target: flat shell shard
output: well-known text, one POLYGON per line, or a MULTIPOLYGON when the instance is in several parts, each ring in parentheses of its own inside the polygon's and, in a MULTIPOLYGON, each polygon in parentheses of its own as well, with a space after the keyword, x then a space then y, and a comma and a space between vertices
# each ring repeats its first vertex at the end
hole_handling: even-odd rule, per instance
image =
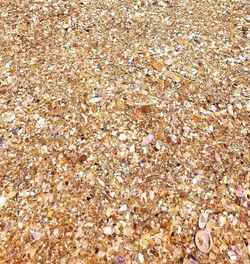
POLYGON ((228 113, 230 116, 234 116, 233 106, 232 105, 228 105, 227 108, 228 113))
POLYGON ((5 205, 7 201, 6 197, 2 196, 0 196, 0 208, 4 206, 5 205))
POLYGON ((195 239, 195 243, 197 247, 201 252, 205 253, 209 253, 213 245, 213 243, 211 235, 207 231, 199 230, 196 234, 195 239))
POLYGON ((200 215, 198 224, 200 229, 206 228, 205 227, 207 223, 208 218, 208 214, 205 213, 200 215))
POLYGON ((131 236, 134 232, 133 228, 129 226, 127 227, 125 227, 123 231, 123 234, 126 236, 131 236))
POLYGON ((15 197, 17 193, 16 191, 11 191, 11 193, 10 191, 6 197, 7 200, 15 197))
POLYGON ((140 263, 144 263, 144 257, 142 253, 139 253, 138 255, 138 259, 140 263))
POLYGON ((240 197, 244 197, 245 195, 241 185, 236 185, 236 196, 240 197))
POLYGON ((27 252, 29 254, 30 258, 33 258, 35 256, 37 249, 38 248, 32 247, 28 249, 27 252))
POLYGON ((32 236, 35 241, 38 240, 40 240, 42 236, 42 234, 40 232, 34 231, 30 233, 32 234, 32 236))
POLYGON ((127 206, 128 205, 124 204, 119 208, 119 212, 122 212, 127 210, 127 206))
POLYGON ((143 138, 142 142, 142 146, 145 146, 151 143, 151 142, 154 138, 155 137, 151 134, 147 135, 147 136, 143 138))
POLYGON ((104 233, 104 234, 108 235, 112 235, 113 233, 113 229, 110 227, 104 227, 103 231, 104 233))
POLYGON ((125 134, 120 134, 119 137, 120 142, 121 141, 125 141, 127 138, 125 134))
POLYGON ((119 264, 125 264, 125 258, 122 256, 117 256, 116 258, 116 262, 114 263, 119 264))
POLYGON ((15 114, 13 113, 8 113, 6 117, 6 121, 9 122, 11 122, 15 120, 15 114))
POLYGON ((161 70, 162 72, 163 66, 160 62, 157 61, 157 60, 153 59, 151 63, 151 66, 156 70, 160 72, 161 70))
POLYGON ((91 98, 89 101, 89 103, 94 104, 102 101, 102 98, 100 97, 94 97, 96 98, 91 98))

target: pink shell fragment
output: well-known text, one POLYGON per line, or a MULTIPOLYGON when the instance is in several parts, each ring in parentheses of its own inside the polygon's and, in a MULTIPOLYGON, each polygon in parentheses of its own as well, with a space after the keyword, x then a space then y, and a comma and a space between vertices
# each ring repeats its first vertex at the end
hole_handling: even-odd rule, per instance
POLYGON ((41 240, 39 239, 43 236, 42 235, 40 232, 34 231, 30 233, 32 234, 32 236, 35 241, 37 240, 41 240))
POLYGON ((236 195, 239 197, 243 197, 244 196, 244 192, 241 186, 240 185, 236 185, 236 189, 237 189, 236 195))
POLYGON ((142 146, 145 146, 149 144, 149 142, 150 144, 153 139, 155 137, 151 134, 147 135, 147 136, 143 138, 142 142, 142 146))

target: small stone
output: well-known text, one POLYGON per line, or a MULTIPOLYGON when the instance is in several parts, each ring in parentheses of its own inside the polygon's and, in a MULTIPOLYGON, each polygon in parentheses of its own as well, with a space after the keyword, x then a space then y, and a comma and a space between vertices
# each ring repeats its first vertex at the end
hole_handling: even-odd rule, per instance
POLYGON ((124 204, 120 207, 119 212, 122 212, 127 210, 127 206, 128 205, 124 204))
POLYGON ((152 110, 151 106, 149 105, 145 105, 140 108, 140 109, 142 113, 146 114, 151 112, 152 110))
POLYGON ((198 179, 197 178, 193 178, 192 181, 192 182, 194 185, 198 183, 198 179))
POLYGON ((62 181, 58 183, 57 187, 56 187, 58 192, 60 192, 63 188, 63 182, 62 181))
POLYGON ((82 163, 87 160, 87 156, 85 155, 81 155, 78 160, 80 164, 81 163, 82 163))
POLYGON ((125 264, 125 258, 122 256, 117 256, 116 258, 116 262, 114 263, 119 264, 125 264))
POLYGON ((32 259, 35 255, 37 250, 37 248, 33 247, 31 247, 27 249, 26 252, 27 253, 28 253, 30 258, 32 259))
POLYGON ((187 198, 188 197, 188 193, 184 191, 180 191, 179 195, 180 195, 181 198, 187 198))
POLYGON ((94 104, 102 101, 102 98, 100 97, 93 97, 95 98, 91 98, 89 101, 89 103, 94 104))
POLYGON ((24 190, 18 194, 20 195, 19 196, 24 198, 28 198, 26 197, 30 196, 30 192, 28 190, 24 190))
POLYGON ((134 153, 135 151, 135 145, 134 144, 130 146, 129 151, 130 153, 134 153))
POLYGON ((145 146, 149 144, 149 142, 150 144, 153 139, 155 137, 151 134, 147 135, 147 136, 143 138, 142 142, 142 146, 145 146))
POLYGON ((161 227, 166 228, 170 227, 171 226, 171 222, 166 220, 164 220, 161 225, 161 227))
POLYGON ((123 234, 126 236, 131 236, 134 232, 133 228, 129 226, 127 228, 126 226, 123 230, 123 234))
POLYGON ((31 232, 33 239, 36 241, 41 239, 42 235, 40 232, 34 231, 32 232, 31 232))
POLYGON ((160 72, 161 70, 162 72, 163 66, 160 62, 157 61, 157 60, 153 59, 151 63, 151 66, 156 70, 160 72))
POLYGON ((248 16, 245 16, 245 20, 248 22, 250 22, 250 15, 246 15, 248 16))
POLYGON ((149 194, 150 200, 154 200, 155 196, 155 195, 154 191, 150 191, 149 194))
POLYGON ((76 149, 76 146, 72 144, 67 148, 71 151, 72 151, 76 149))
POLYGON ((209 259, 214 261, 214 259, 215 261, 217 257, 214 252, 211 251, 209 254, 209 259))
POLYGON ((125 134, 120 134, 119 137, 120 142, 121 141, 125 141, 127 138, 125 134))
POLYGON ((121 233, 119 229, 115 229, 115 234, 118 235, 121 233))
POLYGON ((104 234, 107 235, 112 235, 113 233, 113 229, 110 227, 104 227, 103 230, 104 234))
POLYGON ((228 114, 232 116, 234 116, 233 107, 232 105, 228 105, 227 108, 228 114))
POLYGON ((231 260, 236 261, 237 259, 236 253, 233 251, 228 251, 228 255, 231 260))
POLYGON ((219 252, 219 248, 214 245, 213 244, 212 250, 215 254, 219 254, 220 250, 219 252))
POLYGON ((113 208, 108 207, 106 210, 106 216, 109 217, 111 216, 113 210, 111 209, 113 208))
POLYGON ((13 122, 15 119, 15 114, 10 112, 11 113, 8 113, 5 119, 7 122, 13 122))
POLYGON ((219 218, 219 224, 222 228, 225 224, 226 222, 226 217, 222 215, 220 215, 219 218))
POLYGON ((8 200, 15 197, 17 192, 16 191, 12 191, 8 193, 6 197, 7 201, 8 200))
POLYGON ((25 211, 21 210, 18 212, 18 216, 21 217, 23 216, 24 212, 25 211))
POLYGON ((247 247, 248 253, 250 257, 250 243, 247 247))
POLYGON ((116 109, 119 110, 124 110, 125 108, 125 104, 122 102, 117 102, 116 105, 116 109))

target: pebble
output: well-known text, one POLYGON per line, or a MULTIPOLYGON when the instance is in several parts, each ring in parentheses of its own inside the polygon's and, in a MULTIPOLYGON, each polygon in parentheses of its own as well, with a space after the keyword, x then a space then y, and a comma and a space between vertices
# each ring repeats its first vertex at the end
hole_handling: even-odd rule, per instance
POLYGON ((11 122, 15 120, 15 114, 13 113, 8 113, 5 119, 7 122, 11 122))
POLYGON ((113 229, 110 227, 104 227, 103 230, 104 234, 108 235, 112 235, 113 233, 113 229))
POLYGON ((250 22, 250 15, 246 15, 248 16, 245 16, 245 20, 248 22, 250 22))
POLYGON ((122 212, 127 210, 127 206, 128 205, 124 204, 119 208, 119 212, 122 212))
POLYGON ((154 191, 151 191, 149 192, 150 200, 154 200, 155 196, 155 195, 154 191))
POLYGON ((106 210, 106 216, 109 217, 111 216, 113 210, 111 209, 113 208, 108 207, 106 210))
POLYGON ((130 153, 134 153, 135 151, 135 145, 131 145, 129 149, 130 153))
POLYGON ((89 101, 89 103, 94 104, 102 101, 102 98, 100 97, 93 97, 95 98, 91 98, 89 101))
POLYGON ((120 142, 121 141, 125 141, 127 138, 125 134, 120 134, 119 137, 120 142))
POLYGON ((150 134, 145 137, 143 139, 141 144, 143 145, 141 146, 145 146, 149 144, 149 142, 150 144, 154 137, 152 134, 150 134))
POLYGON ((228 251, 228 256, 229 256, 231 260, 236 261, 237 259, 237 257, 234 251, 228 251))
POLYGON ((71 151, 76 150, 76 146, 72 144, 67 148, 71 151))
POLYGON ((37 240, 41 240, 39 239, 43 236, 42 235, 40 232, 34 231, 35 232, 31 232, 32 236, 35 241, 37 240))
POLYGON ((234 116, 233 106, 232 105, 228 105, 227 108, 227 110, 229 115, 234 116))
POLYGON ((127 227, 125 227, 123 231, 123 234, 126 236, 131 236, 134 232, 133 228, 129 226, 127 227))
POLYGON ((219 218, 219 224, 222 228, 225 224, 226 222, 226 217, 222 215, 220 215, 219 218))

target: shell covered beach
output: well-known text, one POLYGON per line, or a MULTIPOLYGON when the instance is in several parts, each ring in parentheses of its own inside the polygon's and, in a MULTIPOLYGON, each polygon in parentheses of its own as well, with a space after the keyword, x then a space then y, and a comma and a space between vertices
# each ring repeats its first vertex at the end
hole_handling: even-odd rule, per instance
POLYGON ((250 263, 250 52, 250 8, 248 0, 137 0, 82 0, 0 0, 0 263, 117 264, 162 264, 250 263))

